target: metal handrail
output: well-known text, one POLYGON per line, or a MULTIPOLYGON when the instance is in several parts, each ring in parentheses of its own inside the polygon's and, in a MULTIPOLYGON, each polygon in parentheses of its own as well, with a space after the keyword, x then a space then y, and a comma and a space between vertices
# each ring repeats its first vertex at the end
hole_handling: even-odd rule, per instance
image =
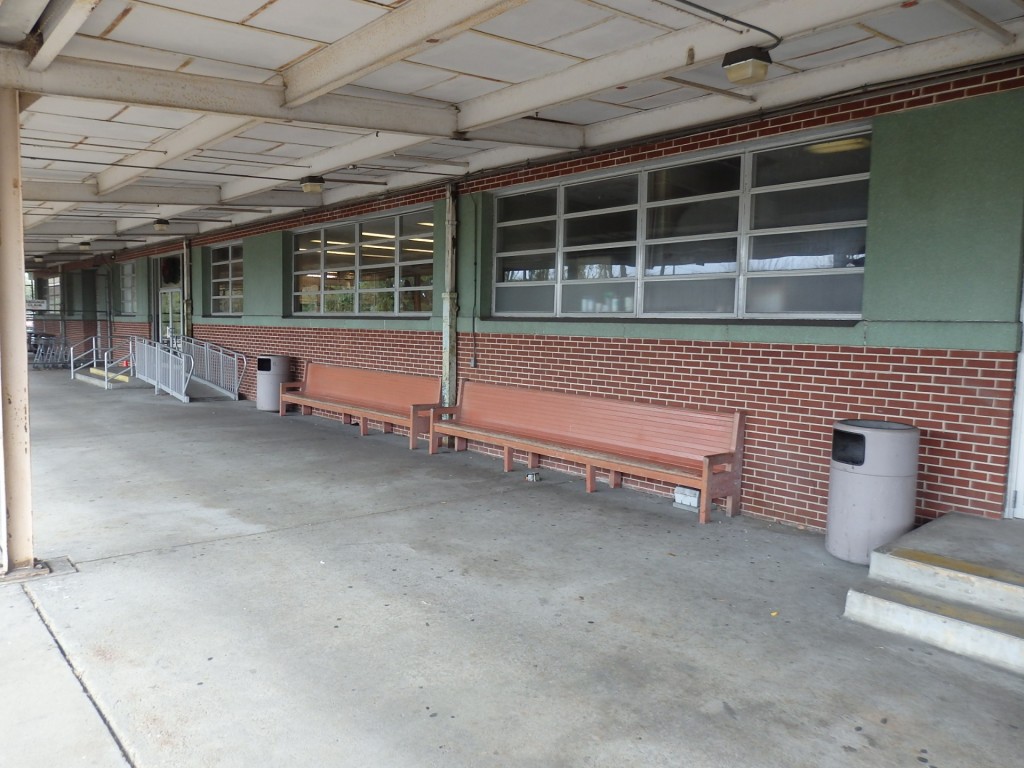
POLYGON ((133 374, 131 337, 117 337, 111 346, 104 347, 102 337, 93 336, 79 342, 71 347, 68 356, 71 378, 74 379, 79 372, 88 369, 102 369, 105 389, 111 389, 111 382, 118 376, 133 374))
POLYGON ((185 403, 190 402, 186 391, 193 374, 194 364, 193 358, 187 353, 175 350, 141 337, 133 336, 131 343, 136 377, 153 385, 155 392, 163 391, 185 403))
POLYGON ((237 401, 247 362, 246 357, 241 353, 204 341, 184 336, 174 338, 174 348, 191 356, 195 363, 194 376, 237 401))
POLYGON ((71 346, 69 358, 70 377, 74 379, 79 371, 90 368, 95 368, 99 366, 99 361, 102 356, 102 351, 99 346, 100 340, 96 335, 85 339, 71 346))

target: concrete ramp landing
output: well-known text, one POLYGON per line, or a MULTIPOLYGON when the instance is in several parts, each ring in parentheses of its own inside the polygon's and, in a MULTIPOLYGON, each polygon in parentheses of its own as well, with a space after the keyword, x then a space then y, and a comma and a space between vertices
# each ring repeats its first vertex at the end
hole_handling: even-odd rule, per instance
POLYGON ((931 522, 872 553, 868 581, 848 593, 844 616, 859 622, 919 640, 1024 675, 1024 521, 991 520, 959 514, 951 514, 931 522))

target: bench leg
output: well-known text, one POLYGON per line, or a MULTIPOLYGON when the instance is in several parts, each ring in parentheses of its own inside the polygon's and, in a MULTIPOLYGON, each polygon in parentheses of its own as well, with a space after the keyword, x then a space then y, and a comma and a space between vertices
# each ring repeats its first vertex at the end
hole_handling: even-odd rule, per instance
POLYGON ((728 496, 726 499, 726 513, 728 517, 733 517, 739 514, 738 492, 728 496))
POLYGON ((346 425, 353 425, 353 420, 351 414, 342 414, 342 423, 346 425))
POLYGON ((382 425, 384 433, 388 434, 393 433, 394 425, 385 421, 382 425))
POLYGON ((313 410, 314 409, 310 406, 301 405, 301 414, 305 416, 312 415, 313 410))
POLYGON ((618 471, 614 470, 609 470, 609 488, 620 488, 622 485, 622 473, 618 471))
POLYGON ((468 446, 468 440, 465 438, 455 436, 455 446, 454 448, 456 452, 462 451, 466 451, 468 446))
POLYGON ((513 453, 512 448, 506 446, 503 450, 503 462, 504 472, 511 472, 513 469, 513 453))
POLYGON ((592 493, 596 491, 596 473, 594 465, 586 465, 585 470, 585 474, 586 490, 588 493, 592 493))
POLYGON ((437 453, 438 445, 441 437, 435 434, 432 428, 431 428, 428 435, 428 455, 434 455, 437 453))
POLYGON ((366 436, 369 434, 368 419, 362 416, 359 421, 359 434, 362 436, 366 436))
POLYGON ((535 469, 539 467, 540 463, 540 458, 539 454, 531 452, 527 452, 527 467, 530 469, 535 469))
POLYGON ((710 520, 710 510, 711 500, 710 495, 706 488, 700 491, 699 512, 699 524, 707 524, 710 520))

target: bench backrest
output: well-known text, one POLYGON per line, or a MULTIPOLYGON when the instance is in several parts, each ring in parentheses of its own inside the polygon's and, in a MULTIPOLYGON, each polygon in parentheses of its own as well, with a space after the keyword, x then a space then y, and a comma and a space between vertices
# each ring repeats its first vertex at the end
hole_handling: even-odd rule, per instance
POLYGON ((372 370, 310 362, 306 366, 302 392, 308 396, 339 400, 348 403, 392 411, 406 411, 411 404, 434 404, 439 402, 440 388, 440 378, 436 377, 372 370))
POLYGON ((469 425, 555 442, 567 442, 580 447, 621 453, 647 460, 680 459, 695 460, 704 455, 735 451, 741 439, 742 415, 738 413, 719 413, 674 406, 654 405, 604 397, 521 388, 464 380, 461 387, 459 402, 459 420, 469 425))

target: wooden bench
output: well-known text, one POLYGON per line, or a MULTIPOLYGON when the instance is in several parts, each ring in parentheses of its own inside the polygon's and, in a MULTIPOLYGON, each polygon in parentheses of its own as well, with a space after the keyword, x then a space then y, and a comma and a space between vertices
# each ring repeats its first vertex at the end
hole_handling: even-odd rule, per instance
POLYGON ((596 490, 596 469, 607 470, 610 487, 620 487, 623 473, 672 483, 700 491, 699 522, 708 522, 711 500, 725 498, 727 515, 739 513, 744 413, 718 413, 673 406, 653 405, 609 398, 529 389, 464 380, 456 407, 437 407, 431 412, 429 452, 435 454, 444 436, 453 436, 456 451, 465 450, 470 439, 503 448, 504 471, 513 470, 513 451, 525 452, 528 468, 537 468, 541 455, 584 465, 587 492, 596 490))
POLYGON ((432 408, 439 406, 440 378, 435 377, 378 371, 311 362, 306 364, 304 381, 281 383, 279 414, 284 417, 288 404, 300 406, 302 415, 309 415, 316 409, 341 415, 345 424, 351 424, 354 417, 359 420, 360 435, 368 435, 368 420, 381 421, 385 433, 392 432, 395 425, 409 428, 409 449, 416 449, 418 436, 429 431, 429 415, 432 408))

